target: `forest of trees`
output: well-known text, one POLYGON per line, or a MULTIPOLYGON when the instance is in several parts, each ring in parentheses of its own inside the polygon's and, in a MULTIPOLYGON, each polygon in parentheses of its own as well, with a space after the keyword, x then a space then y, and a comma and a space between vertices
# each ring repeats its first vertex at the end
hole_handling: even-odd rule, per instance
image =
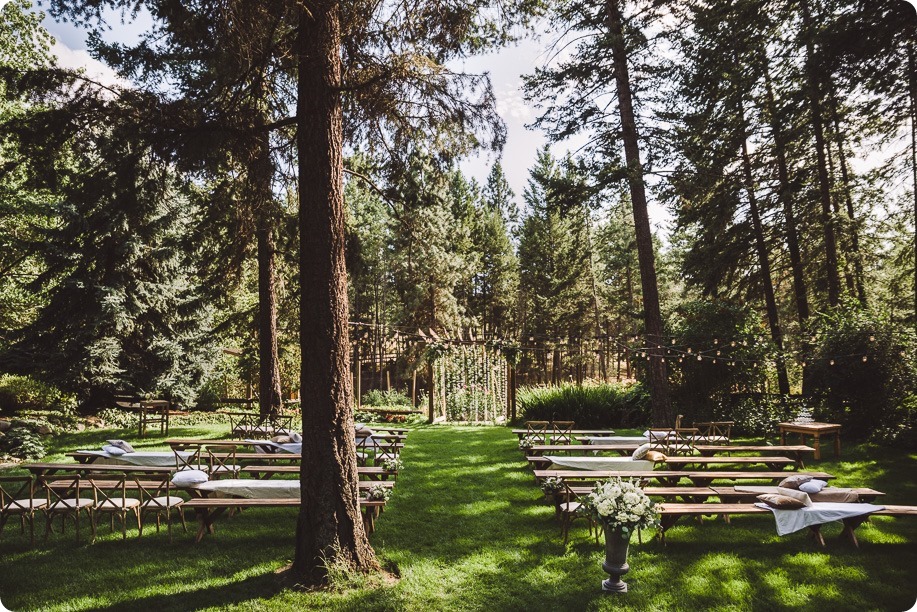
MULTIPOLYGON (((92 53, 119 73, 122 84, 102 83, 56 66, 50 39, 27 0, 12 0, 1 9, 0 52, 0 374, 27 375, 76 395, 83 410, 93 411, 123 392, 165 394, 187 406, 203 405, 251 383, 266 415, 293 389, 302 392, 305 426, 323 424, 303 455, 334 462, 324 438, 349 419, 351 341, 381 361, 384 342, 431 329, 447 338, 461 330, 519 346, 528 382, 636 377, 646 383, 660 424, 721 390, 861 394, 881 386, 881 411, 917 412, 917 230, 917 14, 904 0, 611 0, 455 2, 246 2, 237 0, 48 2, 48 12, 87 28, 92 53), (482 183, 462 172, 462 160, 479 150, 499 151, 506 136, 488 76, 455 72, 449 62, 514 42, 536 19, 554 33, 548 62, 524 79, 526 96, 540 111, 534 123, 555 144, 579 135, 586 143, 569 155, 540 149, 523 193, 513 193, 499 160, 482 183), (106 43, 106 17, 142 9, 152 16, 154 27, 133 45, 106 43), (654 235, 647 212, 650 202, 668 208, 672 231, 654 235), (242 349, 238 361, 220 349, 242 349)), ((373 565, 363 536, 335 541, 357 566, 373 565)), ((319 543, 301 543, 301 550, 328 550, 327 533, 312 525, 319 543)), ((317 497, 333 484, 313 481, 317 497)))

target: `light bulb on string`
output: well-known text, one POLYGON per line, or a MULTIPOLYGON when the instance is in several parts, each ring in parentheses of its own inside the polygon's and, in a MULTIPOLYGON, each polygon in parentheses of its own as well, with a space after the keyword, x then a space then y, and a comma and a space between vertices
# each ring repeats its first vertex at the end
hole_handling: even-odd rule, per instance
POLYGON ((692 353, 692 348, 690 347, 687 348, 687 353, 690 354, 692 353))
POLYGON ((679 363, 683 363, 683 358, 681 357, 679 357, 678 361, 679 363))
POLYGON ((867 356, 864 355, 862 358, 862 362, 866 363, 868 360, 867 356))
POLYGON ((875 336, 874 335, 870 335, 869 337, 869 341, 872 342, 876 341, 875 340, 875 336))
POLYGON ((721 351, 719 350, 717 350, 716 353, 717 356, 720 356, 721 355, 721 351))
POLYGON ((735 341, 731 341, 730 344, 731 347, 735 347, 736 346, 736 342, 735 341))
POLYGON ((718 345, 718 339, 716 338, 714 338, 713 343, 714 345, 718 345))
POLYGON ((702 356, 700 355, 697 356, 697 361, 702 361, 702 356))
POLYGON ((835 361, 836 360, 832 359, 829 361, 829 365, 833 366, 834 364, 835 366, 835 361))

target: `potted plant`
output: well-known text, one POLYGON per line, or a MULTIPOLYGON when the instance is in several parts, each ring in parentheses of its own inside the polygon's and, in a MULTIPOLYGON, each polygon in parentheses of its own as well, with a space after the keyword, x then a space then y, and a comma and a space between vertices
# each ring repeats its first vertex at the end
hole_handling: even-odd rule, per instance
POLYGON ((621 580, 621 576, 629 571, 627 559, 630 537, 635 529, 659 526, 659 519, 654 504, 639 487, 636 481, 614 478, 604 482, 597 483, 593 491, 581 499, 580 511, 585 513, 603 526, 606 540, 605 553, 605 560, 602 566, 604 571, 610 574, 611 578, 603 581, 602 590, 606 592, 627 592, 627 584, 621 580))

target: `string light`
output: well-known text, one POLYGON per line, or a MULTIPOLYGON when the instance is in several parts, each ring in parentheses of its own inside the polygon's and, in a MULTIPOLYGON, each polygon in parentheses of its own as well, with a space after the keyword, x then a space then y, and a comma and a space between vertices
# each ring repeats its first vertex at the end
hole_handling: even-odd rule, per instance
POLYGON ((687 353, 690 354, 692 353, 692 348, 690 347, 687 348, 687 353))
POLYGON ((835 366, 835 361, 836 360, 832 359, 829 361, 829 365, 833 366, 834 364, 835 366))
POLYGON ((862 362, 867 362, 867 356, 864 355, 862 358, 862 362))
POLYGON ((697 356, 697 361, 702 361, 702 356, 700 355, 697 356))
POLYGON ((875 336, 874 335, 870 335, 869 337, 869 341, 872 342, 876 341, 875 340, 875 336))
POLYGON ((718 345, 718 338, 714 338, 713 343, 714 345, 718 345))

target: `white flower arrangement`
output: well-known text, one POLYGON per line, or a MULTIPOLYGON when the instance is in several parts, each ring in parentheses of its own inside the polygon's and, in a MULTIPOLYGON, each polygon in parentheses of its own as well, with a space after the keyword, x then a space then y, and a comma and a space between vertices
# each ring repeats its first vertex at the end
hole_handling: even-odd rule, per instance
POLYGON ((382 501, 388 501, 391 495, 392 490, 380 484, 375 484, 369 488, 366 497, 367 500, 382 501))
POLYGON ((403 463, 400 459, 395 457, 384 459, 381 463, 381 467, 385 470, 391 472, 397 472, 403 468, 403 463))
POLYGON ((550 496, 558 493, 563 490, 563 482, 561 478, 555 477, 548 477, 542 481, 541 488, 545 495, 550 496))
POLYGON ((520 450, 526 451, 530 450, 536 443, 538 441, 531 436, 523 436, 519 442, 519 446, 520 450))
POLYGON ((646 528, 658 526, 659 522, 658 514, 653 503, 633 480, 614 479, 597 483, 593 491, 581 499, 580 511, 605 525, 608 530, 620 529, 625 536, 636 528, 646 528))

